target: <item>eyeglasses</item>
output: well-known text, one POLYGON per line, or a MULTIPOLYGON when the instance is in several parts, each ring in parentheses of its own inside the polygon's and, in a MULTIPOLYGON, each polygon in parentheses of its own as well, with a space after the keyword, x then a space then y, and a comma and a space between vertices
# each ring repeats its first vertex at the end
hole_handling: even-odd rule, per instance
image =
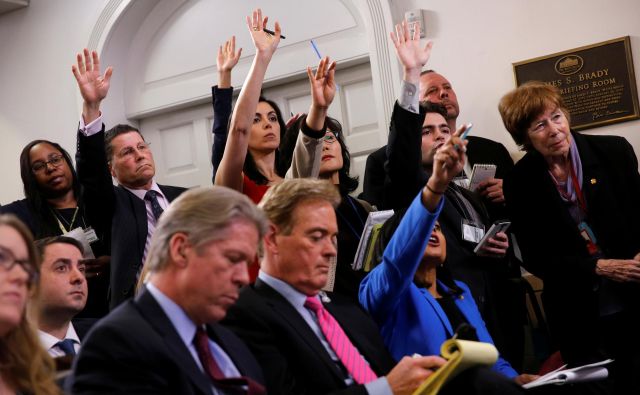
POLYGON ((63 155, 57 154, 52 154, 47 161, 38 161, 32 164, 31 168, 33 173, 40 173, 46 170, 49 164, 50 165, 55 168, 59 167, 62 163, 64 159, 63 155))
POLYGON ((135 148, 132 146, 128 146, 122 149, 118 154, 119 157, 124 158, 122 157, 132 156, 136 150, 141 153, 144 153, 149 149, 150 143, 144 142, 139 142, 135 148))
POLYGON ((29 287, 37 281, 38 273, 36 268, 29 259, 22 260, 16 259, 11 251, 4 247, 0 246, 0 267, 4 268, 7 272, 13 269, 16 264, 20 266, 28 275, 28 281, 29 287))
POLYGON ((328 144, 332 144, 337 141, 336 135, 333 134, 333 132, 327 132, 324 136, 322 141, 328 144))

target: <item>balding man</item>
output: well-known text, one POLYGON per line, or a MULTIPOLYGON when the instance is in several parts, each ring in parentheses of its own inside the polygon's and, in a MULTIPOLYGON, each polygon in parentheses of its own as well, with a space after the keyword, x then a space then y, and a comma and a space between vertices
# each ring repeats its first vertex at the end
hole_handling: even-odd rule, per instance
POLYGON ((163 214, 155 231, 146 262, 150 273, 148 283, 136 298, 125 303, 96 325, 83 346, 74 369, 73 394, 145 393, 162 394, 226 394, 230 393, 263 394, 261 370, 247 348, 237 337, 216 323, 225 317, 227 309, 237 301, 240 288, 249 282, 247 267, 255 258, 259 239, 266 229, 265 215, 245 196, 222 186, 190 190, 174 201, 163 214))

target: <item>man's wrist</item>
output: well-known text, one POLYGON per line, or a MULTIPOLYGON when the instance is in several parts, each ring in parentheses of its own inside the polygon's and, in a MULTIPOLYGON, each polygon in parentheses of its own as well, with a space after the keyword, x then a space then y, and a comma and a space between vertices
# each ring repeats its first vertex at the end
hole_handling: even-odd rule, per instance
POLYGON ((89 103, 85 102, 83 105, 83 109, 82 116, 85 123, 88 124, 95 120, 101 115, 100 108, 100 102, 96 103, 89 103))
POLYGON ((416 84, 419 84, 421 69, 422 68, 411 68, 409 69, 405 68, 403 72, 403 79, 408 82, 416 84))

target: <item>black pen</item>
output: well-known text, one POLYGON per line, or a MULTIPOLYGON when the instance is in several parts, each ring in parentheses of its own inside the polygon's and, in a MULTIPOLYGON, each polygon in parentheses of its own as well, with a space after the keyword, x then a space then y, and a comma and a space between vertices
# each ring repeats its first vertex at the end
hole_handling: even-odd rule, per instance
MULTIPOLYGON (((264 28, 263 27, 263 31, 271 35, 275 36, 275 32, 271 30, 264 28)), ((281 39, 285 39, 287 38, 283 35, 281 35, 280 37, 281 39)))

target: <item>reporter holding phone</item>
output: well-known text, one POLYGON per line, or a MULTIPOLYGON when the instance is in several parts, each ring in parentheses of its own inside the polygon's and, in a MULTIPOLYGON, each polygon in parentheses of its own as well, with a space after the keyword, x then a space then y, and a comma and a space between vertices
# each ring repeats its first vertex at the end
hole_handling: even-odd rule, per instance
MULTIPOLYGON (((515 260, 510 260, 508 236, 500 231, 477 255, 473 250, 496 218, 491 218, 483 197, 451 182, 442 190, 445 203, 439 218, 443 233, 447 239, 447 266, 455 278, 467 283, 494 340, 511 364, 517 367, 522 363, 524 344, 523 321, 525 306, 522 291, 513 288, 511 278, 520 276, 520 270, 515 260)), ((387 161, 385 165, 384 207, 396 210, 408 207, 433 172, 434 157, 436 150, 448 141, 455 130, 449 125, 447 107, 442 104, 427 102, 419 103, 420 72, 430 57, 432 45, 420 43, 419 35, 411 36, 406 25, 397 25, 392 38, 397 57, 403 67, 401 90, 392 113, 387 148, 387 161)))
MULTIPOLYGON (((461 137, 467 126, 463 126, 445 143, 436 150, 433 160, 433 170, 422 190, 415 198, 407 210, 398 212, 383 224, 376 247, 379 264, 365 277, 360 286, 359 297, 361 305, 369 312, 379 326, 384 341, 395 359, 399 360, 405 356, 415 354, 428 355, 439 354, 442 343, 453 336, 459 326, 466 323, 475 328, 475 332, 463 338, 494 344, 467 285, 459 281, 454 281, 450 272, 443 264, 446 258, 447 244, 437 219, 444 205, 444 193, 451 181, 462 169, 466 160, 466 142, 461 137)), ((492 369, 519 384, 523 384, 537 378, 531 375, 519 375, 504 358, 500 357, 492 369)))
POLYGON ((640 344, 636 339, 639 327, 636 319, 640 310, 640 207, 640 177, 637 158, 631 145, 623 138, 615 136, 582 135, 571 130, 569 113, 557 88, 532 81, 508 93, 500 100, 499 109, 505 126, 515 141, 527 153, 504 182, 505 196, 526 269, 544 280, 544 306, 552 334, 560 349, 564 361, 572 365, 582 364, 609 357, 616 358, 610 378, 616 394, 640 393, 640 344))

